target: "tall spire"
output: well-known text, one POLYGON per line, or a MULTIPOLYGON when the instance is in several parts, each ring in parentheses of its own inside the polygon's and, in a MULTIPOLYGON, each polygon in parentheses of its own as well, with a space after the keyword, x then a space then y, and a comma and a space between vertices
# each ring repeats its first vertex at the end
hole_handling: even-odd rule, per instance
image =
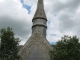
POLYGON ((32 21, 33 22, 32 29, 32 35, 31 36, 21 49, 20 48, 19 55, 21 56, 20 60, 50 60, 49 51, 52 49, 49 43, 46 38, 46 34, 47 24, 47 19, 45 13, 43 4, 43 0, 38 0, 38 2, 37 9, 32 21))
POLYGON ((46 20, 47 20, 46 15, 44 9, 44 7, 43 0, 38 0, 37 9, 35 14, 33 18, 33 20, 36 18, 42 18, 46 20))
POLYGON ((36 28, 40 30, 39 31, 46 37, 46 33, 47 23, 46 13, 45 15, 44 7, 43 0, 38 0, 37 9, 34 16, 32 21, 33 23, 32 30, 32 34, 34 32, 36 28))

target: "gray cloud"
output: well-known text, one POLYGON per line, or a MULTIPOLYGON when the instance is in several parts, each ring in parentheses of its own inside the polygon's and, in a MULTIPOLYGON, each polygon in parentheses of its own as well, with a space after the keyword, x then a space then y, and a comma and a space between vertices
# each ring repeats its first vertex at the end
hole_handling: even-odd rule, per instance
POLYGON ((1 17, 0 20, 1 18, 0 23, 0 28, 4 28, 11 27, 13 30, 17 35, 22 37, 27 36, 30 34, 31 30, 31 24, 27 23, 26 22, 22 20, 20 21, 21 20, 16 20, 11 18, 7 16, 5 17, 1 17))
POLYGON ((54 42, 55 38, 56 38, 58 38, 64 35, 77 35, 80 39, 80 32, 79 34, 80 28, 80 16, 79 18, 80 14, 80 9, 78 13, 78 9, 80 8, 80 0, 53 0, 48 3, 50 3, 50 7, 46 7, 46 10, 49 10, 46 12, 48 15, 48 19, 52 20, 51 21, 50 25, 47 27, 52 27, 52 28, 48 30, 48 34, 49 34, 48 37, 49 40, 50 38, 50 34, 49 33, 51 33, 52 30, 53 35, 55 33, 57 37, 56 37, 52 38, 54 37, 51 37, 53 40, 54 42), (56 16, 53 15, 56 14, 56 16), (56 28, 56 32, 55 30, 56 28), (57 33, 58 31, 58 35, 57 33))
POLYGON ((61 31, 65 31, 70 30, 68 31, 73 30, 74 26, 75 28, 75 23, 73 19, 72 18, 69 13, 64 13, 66 12, 62 13, 61 13, 59 17, 59 24, 61 31))
POLYGON ((53 8, 52 13, 54 11, 55 12, 59 12, 63 10, 65 10, 69 12, 70 14, 70 12, 74 12, 75 14, 75 10, 80 6, 80 0, 67 0, 65 1, 67 2, 63 3, 59 1, 55 1, 57 2, 53 4, 53 8))
MULTIPOLYGON (((80 6, 80 0, 44 0, 44 6, 47 17, 50 22, 48 26, 47 33, 47 38, 49 42, 55 42, 59 40, 64 34, 73 35, 78 35, 76 36, 80 37, 80 32, 79 34, 80 28, 80 19, 79 15, 80 17, 80 12, 78 13, 77 11, 80 6), (50 36, 51 34, 56 34, 56 36, 52 37, 54 36, 50 36)), ((9 26, 12 28, 13 28, 13 30, 16 34, 17 35, 20 37, 21 37, 22 41, 21 44, 25 44, 23 43, 27 41, 25 40, 28 40, 29 36, 30 36, 31 32, 32 19, 35 12, 36 11, 37 3, 38 0, 24 0, 24 4, 31 6, 31 12, 29 15, 27 9, 23 8, 21 2, 18 0, 7 0, 9 1, 4 0, 4 2, 0 2, 0 29, 3 28, 5 28, 9 26)))
MULTIPOLYGON (((31 25, 32 21, 31 23, 32 17, 32 15, 28 15, 28 11, 24 8, 23 9, 22 5, 20 1, 12 0, 7 0, 9 1, 4 0, 4 2, 0 2, 0 29, 10 27, 12 28, 17 37, 19 37, 23 40, 20 42, 24 41, 28 41, 26 40, 28 39, 30 34, 31 34, 31 27, 32 23, 31 25)), ((22 44, 23 44, 23 43, 22 42, 22 44)))

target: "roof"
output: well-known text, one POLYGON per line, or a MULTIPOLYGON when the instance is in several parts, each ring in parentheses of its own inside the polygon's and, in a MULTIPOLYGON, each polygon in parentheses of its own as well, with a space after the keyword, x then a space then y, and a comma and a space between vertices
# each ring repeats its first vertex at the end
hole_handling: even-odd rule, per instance
POLYGON ((33 20, 36 18, 43 18, 47 20, 46 15, 44 9, 44 7, 43 0, 38 0, 37 9, 35 15, 34 14, 33 20))
POLYGON ((19 55, 21 55, 22 56, 22 60, 25 60, 28 59, 31 56, 31 57, 34 56, 34 55, 36 52, 39 52, 39 54, 42 54, 40 56, 42 55, 48 59, 44 59, 45 60, 49 59, 48 53, 49 53, 49 50, 51 49, 51 47, 48 41, 47 40, 40 32, 37 28, 31 36, 21 49, 19 53, 19 55), (37 48, 37 51, 35 50, 37 48), (41 52, 41 53, 40 53, 41 52))

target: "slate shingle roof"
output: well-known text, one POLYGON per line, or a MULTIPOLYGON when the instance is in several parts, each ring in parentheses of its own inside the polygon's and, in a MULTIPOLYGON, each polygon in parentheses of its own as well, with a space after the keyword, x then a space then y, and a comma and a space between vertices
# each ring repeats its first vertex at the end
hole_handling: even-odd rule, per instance
MULTIPOLYGON (((31 59, 35 60, 34 55, 36 54, 34 52, 38 52, 39 51, 39 52, 41 52, 42 55, 43 55, 43 59, 42 60, 44 59, 44 60, 49 60, 49 54, 48 55, 49 51, 51 48, 50 44, 49 43, 46 38, 44 38, 44 36, 41 34, 40 31, 37 29, 35 31, 31 36, 28 41, 25 43, 25 45, 22 47, 22 49, 20 50, 19 55, 21 55, 22 58, 22 60, 29 60, 29 57, 32 56, 32 58, 31 59), (38 51, 35 50, 34 52, 33 51, 35 48, 38 48, 38 51), (34 53, 34 55, 31 55, 32 53, 34 53)), ((37 56, 36 58, 39 57, 37 56)), ((40 58, 37 59, 39 60, 40 58)), ((40 55, 41 56, 41 55, 40 55)), ((41 57, 42 58, 42 57, 41 57)))
POLYGON ((47 20, 46 15, 44 9, 43 0, 38 0, 37 9, 35 14, 33 18, 33 19, 38 18, 43 18, 47 20))

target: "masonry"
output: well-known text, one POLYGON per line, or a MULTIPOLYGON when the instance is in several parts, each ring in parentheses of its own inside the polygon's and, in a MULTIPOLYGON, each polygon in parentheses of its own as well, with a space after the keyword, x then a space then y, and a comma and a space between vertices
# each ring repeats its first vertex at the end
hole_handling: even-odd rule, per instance
POLYGON ((49 52, 51 49, 51 47, 49 43, 46 38, 46 34, 47 24, 47 18, 45 13, 44 8, 43 0, 38 0, 37 9, 34 16, 32 20, 33 23, 32 28, 32 33, 30 37, 26 43, 25 43, 23 47, 22 46, 18 54, 22 57, 21 58, 20 60, 50 60, 49 53, 49 52))

